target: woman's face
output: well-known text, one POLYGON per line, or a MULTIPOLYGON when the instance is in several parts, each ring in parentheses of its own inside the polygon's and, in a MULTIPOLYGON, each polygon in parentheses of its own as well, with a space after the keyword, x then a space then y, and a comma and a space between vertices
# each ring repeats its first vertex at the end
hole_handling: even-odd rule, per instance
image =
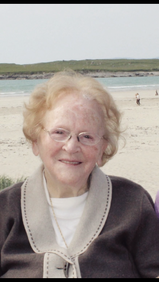
POLYGON ((73 93, 59 96, 51 110, 47 111, 43 120, 43 125, 45 129, 49 130, 57 128, 62 128, 68 130, 73 134, 71 138, 65 142, 59 142, 52 140, 48 132, 42 130, 40 135, 36 142, 33 143, 33 151, 35 155, 39 155, 45 167, 45 174, 47 181, 55 186, 58 185, 74 187, 77 190, 86 185, 89 176, 96 164, 101 165, 102 157, 103 153, 107 146, 106 140, 102 139, 96 145, 90 146, 82 144, 79 142, 76 135, 82 132, 87 132, 99 135, 101 138, 104 134, 103 119, 103 115, 100 107, 96 101, 92 101, 82 96, 77 95, 73 93))

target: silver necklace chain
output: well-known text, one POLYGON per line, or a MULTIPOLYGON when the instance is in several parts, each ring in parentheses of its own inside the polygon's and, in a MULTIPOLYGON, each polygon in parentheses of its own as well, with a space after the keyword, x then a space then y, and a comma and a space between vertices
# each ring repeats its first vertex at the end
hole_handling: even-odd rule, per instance
MULTIPOLYGON (((52 200, 50 196, 50 193, 49 195, 50 201, 53 214, 55 221, 61 236, 64 243, 67 249, 68 249, 68 246, 66 242, 63 234, 60 227, 55 213, 53 205, 52 200)), ((90 185, 90 176, 87 183, 87 187, 86 191, 87 191, 90 185)))

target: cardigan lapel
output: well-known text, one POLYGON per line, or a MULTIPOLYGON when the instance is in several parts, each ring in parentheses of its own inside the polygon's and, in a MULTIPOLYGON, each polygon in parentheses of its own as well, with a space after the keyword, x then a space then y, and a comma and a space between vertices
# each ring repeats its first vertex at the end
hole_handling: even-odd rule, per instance
POLYGON ((53 228, 50 215, 47 201, 43 185, 43 181, 42 177, 43 173, 43 166, 39 166, 41 167, 30 177, 26 181, 22 186, 21 199, 21 205, 23 221, 28 237, 29 241, 34 252, 39 253, 51 252, 55 249, 58 251, 59 247, 56 242, 54 229, 53 228))
POLYGON ((110 178, 106 175, 97 167, 95 167, 92 173, 89 194, 88 192, 88 196, 83 213, 71 243, 69 247, 70 253, 75 257, 82 253, 86 251, 86 250, 92 242, 92 241, 96 239, 100 233, 106 221, 109 211, 111 203, 112 193, 112 187, 110 178))
POLYGON ((92 173, 90 187, 87 200, 85 206, 84 211, 81 218, 71 243, 68 249, 61 248, 56 242, 55 233, 52 224, 47 201, 43 185, 43 166, 39 166, 41 167, 22 185, 21 200, 22 218, 30 244, 34 252, 39 253, 46 253, 48 259, 53 263, 55 254, 61 257, 62 261, 66 261, 73 266, 69 269, 74 272, 74 276, 80 276, 80 272, 78 262, 78 256, 86 250, 92 242, 100 233, 106 221, 109 211, 111 203, 111 197, 112 191, 111 182, 108 176, 107 176, 97 167, 95 167, 92 173), (76 271, 72 269, 76 267, 76 271))

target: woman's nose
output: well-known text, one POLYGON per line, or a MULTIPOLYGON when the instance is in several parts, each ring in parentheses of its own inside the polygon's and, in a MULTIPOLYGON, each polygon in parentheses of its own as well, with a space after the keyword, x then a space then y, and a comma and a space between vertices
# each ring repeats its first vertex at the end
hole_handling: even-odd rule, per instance
POLYGON ((78 136, 74 135, 75 136, 70 136, 69 138, 64 144, 62 148, 69 152, 70 153, 78 152, 80 149, 80 144, 78 136))

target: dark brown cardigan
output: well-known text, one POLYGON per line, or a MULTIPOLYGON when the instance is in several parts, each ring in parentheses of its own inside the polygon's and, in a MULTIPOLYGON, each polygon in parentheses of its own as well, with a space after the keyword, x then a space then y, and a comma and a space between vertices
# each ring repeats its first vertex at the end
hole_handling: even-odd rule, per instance
MULTIPOLYGON (((112 196, 111 205, 107 219, 98 237, 94 239, 88 248, 78 257, 80 272, 82 278, 126 278, 149 277, 157 277, 159 274, 159 221, 154 211, 154 204, 149 194, 140 186, 128 180, 117 177, 110 177, 112 184, 112 196)), ((23 223, 21 211, 21 182, 11 187, 4 189, 0 194, 0 277, 11 278, 43 278, 44 256, 51 256, 51 252, 47 253, 35 253, 29 242, 27 234, 23 223)), ((67 276, 67 271, 70 263, 66 264, 62 258, 63 265, 59 266, 58 270, 62 275, 67 276)), ((49 277, 49 267, 53 267, 49 263, 48 258, 47 268, 49 277)), ((98 212, 98 208, 95 213, 100 212, 100 203, 98 212)), ((89 231, 86 225, 86 235, 89 231)), ((32 211, 34 214, 34 205, 32 211)))

